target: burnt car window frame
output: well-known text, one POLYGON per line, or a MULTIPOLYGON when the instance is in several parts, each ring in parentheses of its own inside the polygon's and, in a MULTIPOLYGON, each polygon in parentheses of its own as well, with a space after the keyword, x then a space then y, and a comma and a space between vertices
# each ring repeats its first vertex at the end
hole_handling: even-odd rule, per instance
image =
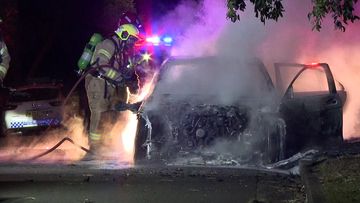
POLYGON ((308 64, 290 63, 276 63, 274 64, 275 68, 275 85, 279 92, 283 93, 282 98, 291 98, 291 93, 290 95, 291 87, 292 87, 294 83, 304 71, 309 69, 313 69, 314 66, 320 67, 323 69, 326 76, 327 81, 329 90, 329 94, 337 94, 337 91, 334 78, 329 66, 327 63, 308 64), (287 68, 296 67, 300 67, 302 68, 294 77, 288 85, 286 89, 284 89, 284 85, 282 76, 281 75, 281 68, 284 68, 283 67, 287 68))

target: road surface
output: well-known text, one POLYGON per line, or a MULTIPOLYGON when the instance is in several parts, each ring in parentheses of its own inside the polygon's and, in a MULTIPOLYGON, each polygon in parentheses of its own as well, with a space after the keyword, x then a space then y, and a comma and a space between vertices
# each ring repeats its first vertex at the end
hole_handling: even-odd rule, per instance
POLYGON ((115 164, 108 162, 79 162, 67 165, 41 164, 0 164, 0 202, 158 202, 245 202, 305 202, 304 190, 299 176, 290 175, 284 171, 272 171, 263 169, 231 167, 175 166, 132 166, 125 164, 115 164))

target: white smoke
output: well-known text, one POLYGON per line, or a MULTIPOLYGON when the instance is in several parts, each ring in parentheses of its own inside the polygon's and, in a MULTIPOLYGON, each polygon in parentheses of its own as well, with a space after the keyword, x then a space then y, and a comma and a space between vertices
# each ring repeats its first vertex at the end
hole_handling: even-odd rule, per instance
MULTIPOLYGON (((345 138, 358 135, 357 131, 360 96, 357 89, 360 85, 359 65, 356 60, 360 54, 359 48, 360 28, 359 23, 349 24, 345 33, 335 30, 331 17, 324 19, 322 32, 312 31, 312 25, 307 18, 307 13, 312 9, 311 2, 298 1, 284 2, 285 11, 284 16, 278 22, 268 21, 263 25, 260 20, 254 17, 253 9, 249 1, 246 11, 240 14, 241 22, 233 23, 226 19, 226 1, 205 0, 198 4, 190 3, 186 1, 165 17, 164 26, 176 27, 177 45, 173 50, 172 55, 206 56, 210 55, 225 56, 229 58, 244 59, 254 57, 260 57, 267 67, 269 72, 273 77, 273 62, 295 62, 299 63, 324 62, 329 64, 335 78, 344 85, 348 93, 348 97, 344 113, 344 134, 345 138)), ((235 63, 214 71, 194 71, 189 74, 184 72, 184 80, 175 81, 178 88, 172 91, 184 91, 183 84, 191 84, 190 91, 205 85, 208 91, 217 90, 225 97, 234 97, 234 89, 228 88, 230 84, 237 84, 235 93, 241 93, 242 84, 239 80, 243 78, 237 76, 243 74, 243 70, 232 68, 240 64, 235 63), (216 86, 208 86, 203 79, 216 83, 216 86), (199 78, 197 84, 192 84, 188 79, 199 78), (211 75, 217 76, 214 80, 211 75)), ((181 71, 177 70, 174 74, 181 78, 181 71)), ((250 78, 255 84, 259 78, 250 78)))
POLYGON ((251 64, 257 56, 254 51, 259 40, 264 38, 264 34, 258 31, 263 28, 260 22, 254 20, 244 25, 231 23, 226 17, 226 5, 224 1, 206 0, 198 4, 186 1, 179 5, 174 11, 164 17, 163 26, 168 30, 172 30, 176 36, 175 42, 175 46, 172 51, 172 56, 179 57, 187 56, 196 57, 216 56, 216 59, 210 59, 197 66, 175 66, 163 79, 157 86, 155 94, 172 93, 170 94, 179 96, 200 95, 218 95, 215 102, 225 104, 232 104, 239 100, 239 97, 248 96, 258 89, 264 94, 267 90, 263 91, 265 80, 263 76, 259 74, 256 65, 251 64))
POLYGON ((172 51, 172 55, 180 55, 201 56, 214 54, 216 51, 214 46, 226 22, 223 13, 225 6, 225 2, 221 1, 212 1, 207 0, 197 4, 193 3, 193 1, 184 1, 172 12, 164 17, 164 20, 162 24, 167 30, 172 31, 176 38, 176 45, 172 51))
POLYGON ((344 110, 344 137, 347 138, 358 136, 359 132, 355 129, 359 120, 358 116, 360 101, 360 96, 357 89, 360 84, 359 64, 356 59, 360 56, 360 52, 358 48, 360 44, 360 37, 358 34, 360 30, 360 26, 359 21, 353 24, 349 24, 346 28, 346 32, 342 32, 334 29, 334 25, 330 16, 324 20, 321 32, 311 30, 312 26, 306 17, 311 8, 310 0, 306 3, 297 1, 298 2, 286 2, 285 7, 286 12, 283 19, 276 23, 270 23, 266 26, 266 39, 260 43, 258 47, 264 61, 269 65, 275 61, 296 62, 304 63, 319 62, 328 63, 336 80, 343 84, 348 94, 347 101, 344 110))

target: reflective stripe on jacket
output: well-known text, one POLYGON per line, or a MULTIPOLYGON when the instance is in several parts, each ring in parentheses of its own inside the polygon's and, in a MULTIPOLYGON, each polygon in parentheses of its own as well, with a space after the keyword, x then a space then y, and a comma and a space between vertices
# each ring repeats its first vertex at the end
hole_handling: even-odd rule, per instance
MULTIPOLYGON (((114 81, 119 82, 123 80, 121 73, 117 70, 124 65, 120 64, 119 64, 118 60, 114 60, 114 56, 116 48, 114 42, 110 39, 105 39, 96 46, 93 57, 91 63, 97 62, 97 65, 108 65, 113 66, 113 68, 109 67, 102 68, 102 69, 98 71, 104 76, 114 81)), ((119 39, 114 38, 113 38, 117 43, 119 39)))

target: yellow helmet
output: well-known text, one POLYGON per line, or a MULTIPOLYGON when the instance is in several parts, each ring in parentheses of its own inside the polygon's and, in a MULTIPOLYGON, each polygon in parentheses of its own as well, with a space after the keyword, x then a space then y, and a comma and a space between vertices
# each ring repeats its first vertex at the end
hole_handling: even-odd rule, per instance
POLYGON ((131 24, 124 24, 120 26, 119 26, 117 30, 115 32, 121 40, 128 40, 130 36, 135 37, 137 39, 139 39, 139 31, 137 27, 131 24))

